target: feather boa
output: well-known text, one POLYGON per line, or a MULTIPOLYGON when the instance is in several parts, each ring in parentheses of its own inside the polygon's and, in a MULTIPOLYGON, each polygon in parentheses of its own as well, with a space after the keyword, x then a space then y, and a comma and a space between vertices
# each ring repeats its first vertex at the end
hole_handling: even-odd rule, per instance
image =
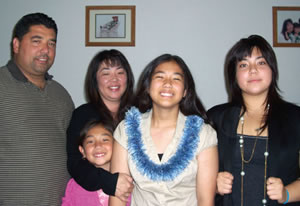
POLYGON ((148 156, 145 152, 145 148, 141 136, 142 136, 140 128, 141 114, 137 108, 133 107, 126 113, 125 121, 125 125, 126 131, 128 138, 128 152, 131 156, 139 172, 150 179, 154 181, 172 181, 176 177, 183 172, 185 168, 189 165, 190 161, 194 158, 200 139, 199 134, 201 127, 203 123, 203 119, 195 115, 188 116, 186 120, 182 138, 181 139, 176 152, 166 163, 161 164, 157 164, 150 160, 148 156))

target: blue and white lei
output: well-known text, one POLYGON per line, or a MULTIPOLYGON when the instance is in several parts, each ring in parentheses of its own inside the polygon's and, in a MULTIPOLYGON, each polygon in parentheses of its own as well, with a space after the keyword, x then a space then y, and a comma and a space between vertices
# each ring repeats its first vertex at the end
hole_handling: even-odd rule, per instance
POLYGON ((126 113, 125 122, 126 131, 128 138, 128 152, 131 156, 139 172, 150 179, 154 181, 172 181, 176 177, 183 172, 184 169, 188 166, 190 162, 194 157, 198 146, 198 142, 200 141, 199 132, 203 123, 203 119, 195 115, 188 116, 186 120, 182 138, 181 139, 176 152, 166 163, 161 164, 157 164, 150 160, 148 156, 145 152, 145 148, 142 140, 142 136, 140 126, 141 118, 141 114, 137 108, 133 107, 126 113))

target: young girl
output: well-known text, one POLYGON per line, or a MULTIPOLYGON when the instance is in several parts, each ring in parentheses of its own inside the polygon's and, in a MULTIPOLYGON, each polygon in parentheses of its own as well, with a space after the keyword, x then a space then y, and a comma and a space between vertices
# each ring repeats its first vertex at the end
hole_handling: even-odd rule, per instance
MULTIPOLYGON (((131 205, 147 206, 154 205, 187 205, 191 206, 202 205, 208 205, 213 206, 216 186, 216 179, 218 168, 217 145, 216 132, 208 123, 206 113, 195 91, 195 85, 191 74, 187 66, 180 57, 165 54, 153 60, 142 73, 137 87, 136 106, 130 109, 125 116, 125 120, 121 122, 115 132, 115 141, 111 168, 111 172, 121 172, 129 174, 133 177, 135 185, 132 195, 131 205)), ((110 206, 125 205, 125 203, 114 197, 110 197, 110 206)))
MULTIPOLYGON (((108 171, 110 170, 110 162, 112 154, 112 149, 114 140, 112 135, 113 131, 113 127, 111 123, 102 122, 94 120, 92 120, 85 125, 81 131, 78 143, 80 152, 84 158, 97 168, 102 168, 108 171)), ((66 190, 65 195, 62 202, 62 206, 83 206, 87 205, 92 206, 108 206, 108 202, 109 196, 107 195, 101 190, 91 192, 84 189, 72 178, 68 183, 66 190)))

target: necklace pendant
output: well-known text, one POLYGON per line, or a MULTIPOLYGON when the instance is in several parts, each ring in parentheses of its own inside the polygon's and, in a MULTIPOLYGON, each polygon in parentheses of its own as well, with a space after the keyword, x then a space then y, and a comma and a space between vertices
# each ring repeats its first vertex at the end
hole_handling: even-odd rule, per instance
POLYGON ((244 148, 243 147, 244 140, 242 135, 241 135, 239 140, 240 146, 240 148, 244 148))

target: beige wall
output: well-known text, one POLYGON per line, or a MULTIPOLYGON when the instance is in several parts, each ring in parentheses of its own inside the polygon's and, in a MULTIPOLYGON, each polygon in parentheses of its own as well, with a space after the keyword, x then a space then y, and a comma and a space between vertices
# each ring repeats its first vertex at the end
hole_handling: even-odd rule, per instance
MULTIPOLYGON (((85 102, 83 92, 83 82, 87 66, 94 54, 98 51, 109 47, 85 47, 85 5, 136 5, 136 47, 113 47, 122 51, 129 59, 137 79, 145 65, 156 56, 166 52, 179 55, 184 59, 191 69, 195 79, 198 93, 206 108, 227 101, 227 95, 224 87, 223 66, 225 54, 236 41, 251 34, 258 34, 263 36, 272 43, 272 6, 300 6, 300 2, 296 0, 287 0, 283 1, 273 0, 262 1, 258 0, 229 0, 225 1, 209 0, 154 0, 150 1, 142 0, 53 0, 49 1, 41 0, 1 0, 0 13, 1 36, 0 41, 0 65, 6 64, 10 54, 9 45, 12 29, 17 20, 25 14, 38 11, 47 13, 55 19, 59 28, 56 62, 49 72, 68 89, 77 107, 85 102)), ((290 101, 300 104, 300 85, 299 81, 300 73, 300 48, 281 48, 274 48, 278 58, 280 74, 279 86, 283 92, 283 97, 290 101)))

